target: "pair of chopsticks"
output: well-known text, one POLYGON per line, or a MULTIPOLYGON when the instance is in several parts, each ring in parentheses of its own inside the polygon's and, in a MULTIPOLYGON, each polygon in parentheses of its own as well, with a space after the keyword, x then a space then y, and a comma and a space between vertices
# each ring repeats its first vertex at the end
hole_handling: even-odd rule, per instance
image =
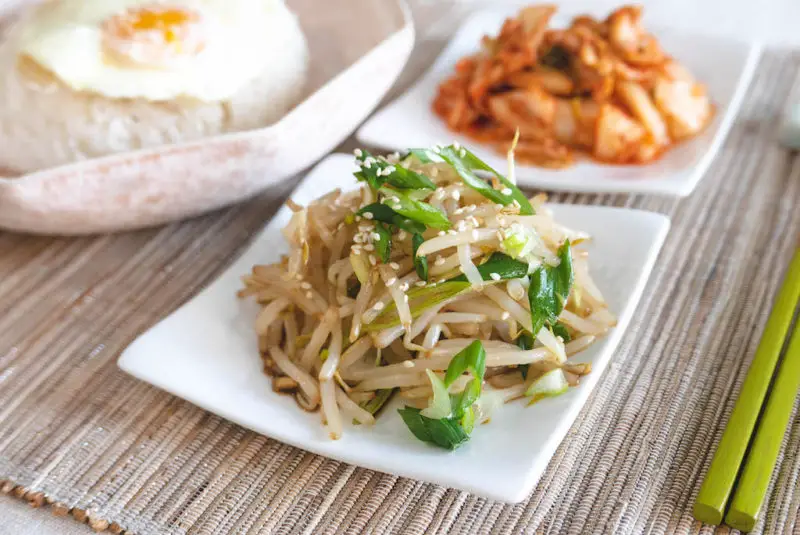
POLYGON ((800 319, 795 327, 782 361, 778 367, 779 358, 800 300, 800 247, 794 255, 737 400, 694 506, 694 518, 710 524, 720 524, 724 518, 726 524, 742 531, 749 531, 754 527, 763 503, 800 384, 800 319))

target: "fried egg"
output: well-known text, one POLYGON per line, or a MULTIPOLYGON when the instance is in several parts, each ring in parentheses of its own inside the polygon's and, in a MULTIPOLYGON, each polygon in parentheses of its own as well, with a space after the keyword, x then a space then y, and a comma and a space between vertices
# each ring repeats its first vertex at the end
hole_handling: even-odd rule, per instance
POLYGON ((157 102, 187 97, 207 102, 224 101, 264 71, 264 66, 271 54, 280 53, 280 45, 287 32, 300 32, 294 17, 280 0, 79 0, 51 0, 35 10, 26 21, 18 43, 20 56, 31 59, 52 73, 71 89, 99 94, 111 98, 136 98, 157 102))

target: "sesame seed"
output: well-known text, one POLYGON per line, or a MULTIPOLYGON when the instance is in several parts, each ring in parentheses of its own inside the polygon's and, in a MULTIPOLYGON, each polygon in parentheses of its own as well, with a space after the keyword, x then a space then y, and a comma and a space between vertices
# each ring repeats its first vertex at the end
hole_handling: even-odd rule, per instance
POLYGON ((397 169, 395 167, 390 165, 391 166, 386 167, 384 172, 387 176, 389 175, 397 169))
POLYGON ((502 210, 504 207, 504 205, 499 203, 498 203, 494 205, 497 210, 502 210))
POLYGON ((398 233, 397 237, 399 240, 403 240, 407 237, 407 233, 403 230, 400 230, 398 233))
POLYGON ((459 143, 460 142, 454 141, 452 145, 455 150, 459 150, 461 147, 459 143))
POLYGON ((355 219, 356 222, 360 222, 362 220, 362 216, 358 215, 356 215, 354 219, 355 219))
POLYGON ((356 148, 353 152, 355 156, 359 158, 362 157, 363 153, 361 149, 356 148))
POLYGON ((426 281, 420 280, 422 281, 417 281, 415 284, 415 286, 419 287, 423 287, 427 285, 426 281))
POLYGON ((502 278, 501 277, 498 273, 494 272, 489 274, 493 281, 498 281, 502 278))
POLYGON ((464 212, 464 208, 459 208, 454 211, 455 216, 456 215, 459 215, 463 213, 464 212))
POLYGON ((397 282, 397 278, 395 277, 391 277, 386 281, 386 285, 388 286, 392 286, 393 285, 397 282))
POLYGON ((407 360, 403 361, 402 365, 407 368, 413 368, 414 366, 414 364, 412 360, 407 360))
POLYGON ((383 302, 379 301, 375 303, 372 308, 377 311, 384 309, 385 305, 383 302))
POLYGON ((441 152, 441 148, 437 145, 436 144, 433 148, 433 152, 437 154, 440 154, 441 152))
POLYGON ((505 188, 501 190, 501 193, 504 195, 511 195, 512 191, 510 188, 505 188))
POLYGON ((466 150, 462 148, 463 149, 460 149, 458 153, 460 157, 465 157, 466 155, 466 150))
POLYGON ((399 197, 395 196, 393 196, 389 199, 392 201, 396 203, 399 203, 400 201, 399 197))
POLYGON ((451 192, 451 198, 457 201, 460 200, 460 192, 457 190, 455 190, 451 192))
POLYGON ((306 282, 302 282, 300 285, 301 288, 305 290, 310 290, 312 287, 310 283, 306 282))
POLYGON ((398 270, 400 266, 399 265, 398 263, 394 262, 390 262, 390 267, 394 270, 398 270))
POLYGON ((434 167, 430 169, 430 175, 435 178, 437 177, 439 172, 438 168, 434 167))
POLYGON ((519 202, 515 199, 512 202, 512 203, 516 208, 520 208, 521 206, 519 202))
POLYGON ((446 234, 446 232, 444 231, 439 231, 438 234, 438 236, 445 236, 446 234))
POLYGON ((510 318, 510 313, 506 311, 504 311, 501 315, 501 319, 504 320, 506 320, 510 318))
POLYGON ((313 293, 311 291, 307 291, 309 292, 306 292, 305 297, 309 299, 313 298, 313 293))
POLYGON ((446 262, 445 258, 440 255, 441 256, 437 256, 434 262, 435 267, 436 266, 440 266, 442 265, 446 262))
POLYGON ((363 246, 366 251, 374 251, 374 245, 370 243, 367 244, 363 246))
POLYGON ((447 231, 447 234, 452 235, 456 235, 459 233, 455 230, 451 230, 453 229, 447 231))
POLYGON ((370 169, 371 167, 371 163, 368 158, 362 162, 362 166, 363 168, 370 169))
POLYGON ((400 204, 395 204, 391 207, 395 210, 400 210, 402 208, 400 204))
POLYGON ((368 258, 371 265, 374 266, 377 264, 377 259, 374 255, 370 254, 368 258))
POLYGON ((356 234, 353 238, 354 243, 358 244, 363 243, 363 238, 360 234, 356 234))
POLYGON ((404 292, 408 290, 409 289, 409 285, 407 282, 400 285, 399 289, 404 292))
POLYGON ((375 233, 371 233, 372 238, 375 240, 379 240, 381 239, 381 235, 377 232, 373 232, 375 233))
POLYGON ((368 220, 372 220, 374 217, 374 216, 372 213, 368 212, 365 213, 364 214, 364 218, 368 220))
POLYGON ((356 254, 360 254, 361 252, 361 246, 356 245, 352 245, 354 246, 351 246, 351 251, 356 254))

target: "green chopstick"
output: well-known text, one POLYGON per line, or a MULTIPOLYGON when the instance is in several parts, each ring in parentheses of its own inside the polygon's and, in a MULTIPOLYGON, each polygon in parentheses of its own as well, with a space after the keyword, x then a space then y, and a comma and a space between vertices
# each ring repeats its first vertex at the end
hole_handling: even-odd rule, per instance
POLYGON ((771 390, 752 445, 749 452, 732 501, 724 522, 734 528, 744 531, 752 530, 758 518, 759 512, 767 492, 770 481, 791 414, 800 383, 800 325, 796 325, 788 347, 779 368, 775 381, 771 390))
POLYGON ((796 249, 785 278, 776 300, 738 398, 694 505, 694 515, 696 519, 709 524, 721 524, 724 513, 767 392, 800 296, 800 249, 796 249))

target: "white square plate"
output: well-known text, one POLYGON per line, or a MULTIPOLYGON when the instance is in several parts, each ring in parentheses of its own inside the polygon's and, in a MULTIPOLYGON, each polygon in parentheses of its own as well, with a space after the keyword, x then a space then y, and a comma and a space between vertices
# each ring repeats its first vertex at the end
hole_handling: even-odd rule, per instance
MULTIPOLYGON (((583 159, 567 169, 557 170, 518 165, 516 174, 519 184, 543 189, 559 191, 645 193, 687 196, 693 191, 721 146, 734 120, 758 62, 760 46, 731 39, 693 34, 669 29, 661 29, 653 31, 666 51, 688 68, 707 88, 716 107, 716 117, 700 136, 679 145, 655 162, 644 166, 625 166, 605 165, 583 159)), ((507 169, 505 157, 471 139, 450 131, 431 109, 439 84, 453 73, 455 64, 460 58, 478 52, 482 35, 496 35, 506 17, 515 15, 515 11, 488 10, 477 13, 470 17, 456 34, 428 72, 407 92, 371 117, 358 131, 357 138, 365 144, 400 151, 410 147, 426 147, 455 140, 468 147, 491 166, 499 170, 507 169)), ((556 26, 564 25, 569 21, 556 19, 556 26)))
MULTIPOLYGON (((453 453, 420 443, 407 429, 393 406, 385 408, 374 427, 346 426, 343 438, 334 442, 327 437, 319 415, 301 411, 292 399, 272 392, 269 378, 263 375, 253 327, 258 308, 253 302, 236 299, 241 276, 250 272, 252 265, 275 262, 287 249, 280 231, 290 218, 290 210, 284 207, 243 255, 208 288, 135 341, 120 357, 119 366, 125 371, 223 417, 278 440, 318 454, 379 471, 410 477, 464 490, 494 499, 515 502, 527 497, 603 371, 633 313, 670 225, 666 216, 647 212, 605 207, 555 205, 556 219, 569 226, 594 231, 594 239, 587 247, 595 280, 620 320, 618 326, 575 360, 592 362, 593 372, 577 387, 558 397, 527 407, 521 402, 511 403, 498 410, 490 424, 476 428, 469 443, 453 453)), ((291 197, 303 205, 334 187, 352 188, 354 164, 351 156, 333 155, 320 162, 291 197)))

